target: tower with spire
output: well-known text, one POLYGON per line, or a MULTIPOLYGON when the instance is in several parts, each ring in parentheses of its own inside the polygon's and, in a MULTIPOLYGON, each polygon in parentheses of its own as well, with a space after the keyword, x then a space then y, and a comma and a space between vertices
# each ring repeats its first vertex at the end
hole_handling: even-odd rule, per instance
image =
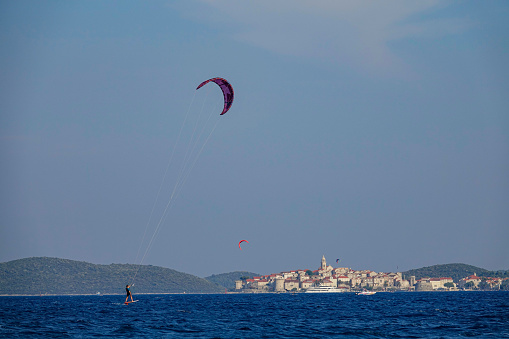
POLYGON ((327 266, 326 264, 326 260, 323 254, 321 261, 321 268, 322 270, 326 270, 327 266))

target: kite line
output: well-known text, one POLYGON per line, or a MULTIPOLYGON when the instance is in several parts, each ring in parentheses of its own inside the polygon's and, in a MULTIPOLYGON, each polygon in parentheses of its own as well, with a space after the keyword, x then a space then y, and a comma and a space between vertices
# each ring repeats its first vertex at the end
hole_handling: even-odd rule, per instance
POLYGON ((170 167, 174 166, 176 161, 175 156, 182 137, 185 136, 184 129, 190 117, 191 107, 193 106, 197 93, 196 90, 189 105, 170 156, 147 222, 145 228, 134 262, 137 266, 135 273, 129 280, 133 284, 145 259, 153 245, 162 226, 166 220, 175 202, 182 190, 205 147, 208 143, 219 122, 219 117, 227 112, 230 108, 233 102, 234 93, 232 87, 229 82, 222 78, 212 78, 201 83, 196 89, 197 90, 210 82, 216 83, 221 89, 223 93, 224 103, 223 110, 215 120, 211 129, 209 124, 213 116, 216 111, 217 105, 214 106, 206 120, 202 116, 210 89, 206 91, 206 94, 193 127, 192 132, 185 148, 185 153, 181 162, 177 177, 174 182, 171 192, 148 243, 143 253, 142 251, 143 245, 147 237, 148 230, 153 220, 157 205, 160 199, 162 190, 166 181, 170 167), (141 253, 143 254, 138 264, 141 253), (200 122, 202 125, 200 129, 200 122))

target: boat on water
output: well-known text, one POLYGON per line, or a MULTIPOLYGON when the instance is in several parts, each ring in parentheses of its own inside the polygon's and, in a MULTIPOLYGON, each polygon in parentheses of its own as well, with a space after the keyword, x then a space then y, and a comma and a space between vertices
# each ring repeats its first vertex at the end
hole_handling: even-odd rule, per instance
POLYGON ((340 289, 335 287, 327 286, 320 285, 320 286, 311 287, 307 289, 305 293, 341 293, 346 291, 344 289, 340 289))
POLYGON ((373 291, 364 291, 356 293, 358 295, 373 295, 377 293, 373 291))

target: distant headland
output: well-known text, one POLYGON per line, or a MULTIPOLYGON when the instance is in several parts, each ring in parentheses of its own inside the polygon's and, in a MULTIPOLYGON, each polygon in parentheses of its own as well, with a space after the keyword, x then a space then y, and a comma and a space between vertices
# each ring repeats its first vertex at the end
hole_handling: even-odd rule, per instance
POLYGON ((166 268, 149 265, 114 264, 106 265, 100 265, 66 259, 43 257, 33 257, 0 263, 0 295, 53 295, 94 294, 125 294, 125 285, 131 283, 134 275, 138 272, 133 293, 216 293, 225 292, 223 287, 193 275, 166 268))

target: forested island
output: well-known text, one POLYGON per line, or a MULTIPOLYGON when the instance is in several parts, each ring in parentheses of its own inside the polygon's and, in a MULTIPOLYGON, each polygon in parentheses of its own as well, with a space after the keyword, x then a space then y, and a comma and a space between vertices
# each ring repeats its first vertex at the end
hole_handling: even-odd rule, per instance
POLYGON ((456 263, 454 264, 447 264, 437 265, 409 270, 402 273, 405 277, 414 276, 418 279, 429 277, 451 277, 455 282, 467 276, 476 275, 480 277, 509 278, 509 270, 490 271, 485 269, 470 265, 456 263))
POLYGON ((42 257, 33 257, 0 263, 0 295, 36 295, 55 294, 59 295, 78 294, 124 294, 126 284, 131 283, 134 276, 138 271, 135 281, 135 285, 132 289, 134 293, 217 293, 224 292, 224 287, 199 277, 171 269, 149 265, 116 264, 100 265, 65 259, 42 257))

